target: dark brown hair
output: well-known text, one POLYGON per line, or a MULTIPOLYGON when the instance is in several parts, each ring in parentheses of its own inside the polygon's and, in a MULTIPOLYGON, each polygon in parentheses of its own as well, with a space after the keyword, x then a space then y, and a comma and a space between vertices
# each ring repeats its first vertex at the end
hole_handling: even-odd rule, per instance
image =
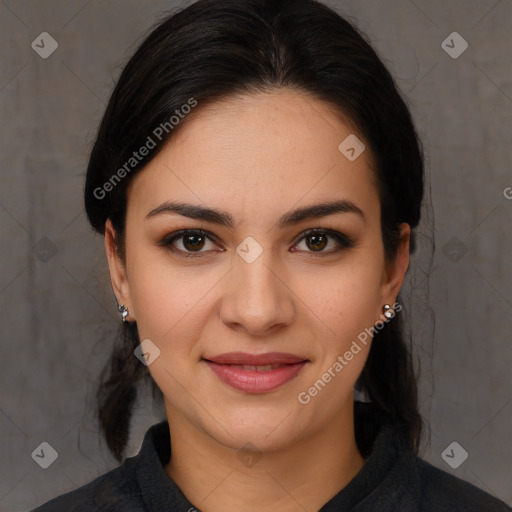
MULTIPOLYGON (((382 234, 387 260, 396 255, 400 223, 408 223, 413 230, 418 226, 424 189, 423 151, 409 111, 390 74, 373 49, 353 25, 326 6, 313 0, 201 0, 164 19, 149 34, 126 65, 111 96, 90 157, 85 186, 85 203, 88 220, 97 232, 104 233, 106 219, 112 220, 120 255, 124 256, 125 217, 127 204, 127 187, 135 175, 152 159, 175 132, 169 125, 155 148, 110 187, 103 186, 133 157, 133 152, 144 145, 151 134, 193 98, 199 106, 243 92, 268 91, 288 87, 307 92, 326 102, 353 122, 368 144, 376 164, 376 175, 381 201, 382 234)), ((358 384, 373 404, 363 415, 356 416, 356 440, 362 453, 368 453, 374 436, 384 421, 400 423, 404 432, 404 445, 417 453, 423 423, 418 411, 417 384, 407 343, 398 314, 377 332, 358 384)), ((132 353, 139 342, 136 323, 122 326, 123 332, 104 371, 98 393, 99 420, 109 448, 118 460, 122 460, 129 436, 130 420, 139 381, 149 376, 147 369, 132 353)), ((411 252, 416 248, 412 231, 411 252)))

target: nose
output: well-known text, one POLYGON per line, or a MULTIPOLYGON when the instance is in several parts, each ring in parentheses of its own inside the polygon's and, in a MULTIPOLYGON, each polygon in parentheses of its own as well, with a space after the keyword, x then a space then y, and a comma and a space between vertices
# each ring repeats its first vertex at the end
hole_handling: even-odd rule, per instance
POLYGON ((254 262, 248 263, 238 256, 234 256, 233 268, 226 277, 225 286, 220 314, 222 322, 232 329, 243 330, 250 335, 262 337, 267 335, 278 329, 291 324, 295 314, 294 295, 287 281, 285 273, 281 267, 273 261, 269 251, 264 251, 254 262))

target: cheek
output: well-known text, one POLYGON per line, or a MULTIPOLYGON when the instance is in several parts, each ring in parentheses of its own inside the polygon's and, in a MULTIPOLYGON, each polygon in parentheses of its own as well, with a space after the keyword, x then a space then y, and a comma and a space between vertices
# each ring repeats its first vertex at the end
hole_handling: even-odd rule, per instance
POLYGON ((366 362, 371 345, 372 335, 372 328, 376 319, 373 312, 378 308, 380 276, 377 265, 374 261, 373 266, 350 266, 325 279, 308 279, 303 284, 303 294, 308 288, 316 290, 315 294, 310 294, 305 311, 310 321, 316 322, 321 328, 313 340, 315 347, 313 351, 314 363, 303 382, 297 395, 298 402, 308 408, 303 410, 306 415, 306 421, 325 423, 342 409, 344 403, 352 399, 353 388, 366 362), (316 317, 322 321, 317 322, 316 317))
MULTIPOLYGON (((149 339, 160 349, 160 355, 148 368, 157 385, 164 390, 167 397, 173 396, 179 402, 179 397, 183 395, 183 384, 196 369, 197 363, 202 354, 201 345, 196 342, 201 339, 205 321, 211 313, 206 310, 208 307, 207 292, 212 289, 218 280, 198 272, 173 269, 170 264, 164 264, 156 259, 152 261, 145 259, 133 273, 130 282, 130 287, 140 340, 149 339)), ((194 384, 189 383, 186 389, 193 390, 194 384)))
POLYGON ((186 269, 177 265, 167 258, 163 249, 142 247, 127 247, 128 257, 128 272, 131 298, 139 332, 141 338, 148 338, 162 341, 174 331, 179 330, 182 323, 187 323, 189 315, 199 305, 207 290, 214 285, 213 276, 209 277, 197 267, 186 269))
POLYGON ((294 289, 305 304, 323 323, 327 334, 339 344, 346 343, 349 338, 353 338, 366 328, 373 326, 378 317, 374 315, 379 308, 381 276, 381 270, 377 262, 373 261, 368 263, 342 265, 325 273, 312 275, 304 273, 294 289))
POLYGON ((181 335, 184 330, 192 337, 194 329, 199 327, 198 319, 204 306, 207 302, 208 291, 212 289, 218 280, 211 275, 194 275, 188 272, 173 271, 169 268, 148 265, 129 283, 140 336, 151 337, 163 341, 168 338, 173 338, 178 331, 181 335))

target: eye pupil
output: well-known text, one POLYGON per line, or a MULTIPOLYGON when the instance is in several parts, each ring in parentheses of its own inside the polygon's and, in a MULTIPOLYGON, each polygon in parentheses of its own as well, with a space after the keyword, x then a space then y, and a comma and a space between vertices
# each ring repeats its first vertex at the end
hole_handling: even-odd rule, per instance
POLYGON ((325 248, 326 244, 326 237, 323 235, 311 235, 307 239, 311 241, 312 247, 316 250, 321 250, 325 248))
POLYGON ((201 249, 204 244, 204 236, 200 235, 193 234, 184 237, 183 243, 186 249, 188 250, 201 249))

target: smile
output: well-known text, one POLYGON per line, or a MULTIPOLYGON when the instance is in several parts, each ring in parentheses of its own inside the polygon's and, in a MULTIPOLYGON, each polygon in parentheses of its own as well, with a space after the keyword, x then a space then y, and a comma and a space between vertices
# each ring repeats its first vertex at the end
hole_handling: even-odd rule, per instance
POLYGON ((278 388, 295 378, 309 361, 305 359, 290 354, 278 353, 255 355, 239 353, 232 353, 210 358, 203 360, 220 380, 235 389, 249 393, 259 394, 269 392, 278 388))

